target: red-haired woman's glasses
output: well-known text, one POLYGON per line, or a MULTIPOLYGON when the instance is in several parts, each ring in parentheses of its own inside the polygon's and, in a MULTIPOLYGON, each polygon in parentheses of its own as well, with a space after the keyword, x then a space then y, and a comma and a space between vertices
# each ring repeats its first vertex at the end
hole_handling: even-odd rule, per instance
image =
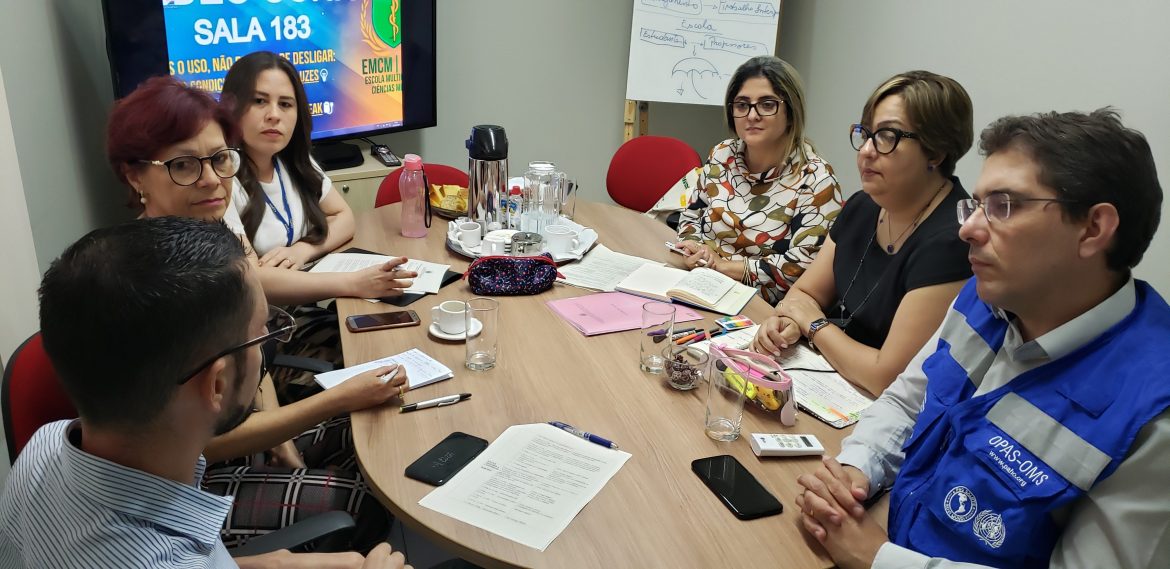
POLYGON ((136 162, 147 164, 166 167, 173 182, 181 186, 189 186, 195 184, 203 174, 203 162, 209 163, 214 173, 222 179, 230 178, 238 172, 241 162, 240 150, 234 148, 225 148, 208 156, 200 157, 189 155, 178 156, 165 161, 151 160, 140 160, 136 162))

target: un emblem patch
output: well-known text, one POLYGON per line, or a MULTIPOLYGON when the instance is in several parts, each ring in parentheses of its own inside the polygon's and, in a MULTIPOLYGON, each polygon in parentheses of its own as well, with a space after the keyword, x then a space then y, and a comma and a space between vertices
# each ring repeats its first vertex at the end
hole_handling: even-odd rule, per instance
POLYGON ((989 510, 985 510, 977 515, 973 524, 973 532, 988 545, 993 548, 998 548, 1002 545, 1005 538, 1005 527, 1003 523, 1002 516, 989 510))

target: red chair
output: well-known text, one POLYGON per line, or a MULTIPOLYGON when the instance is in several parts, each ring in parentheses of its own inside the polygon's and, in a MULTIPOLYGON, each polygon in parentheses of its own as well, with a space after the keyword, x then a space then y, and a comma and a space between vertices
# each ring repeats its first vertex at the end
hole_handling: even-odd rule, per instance
POLYGON ((700 157, 690 146, 680 140, 668 137, 646 135, 634 138, 624 143, 616 152, 611 160, 606 179, 607 190, 612 199, 622 206, 642 212, 648 211, 664 194, 688 172, 702 164, 700 157))
MULTIPOLYGON (((456 185, 467 188, 469 184, 469 177, 467 173, 454 167, 438 164, 423 163, 423 168, 428 183, 434 185, 456 185)), ((392 172, 385 177, 381 183, 375 201, 375 208, 401 201, 399 186, 401 169, 392 172)))
POLYGON ((43 346, 41 334, 37 332, 20 345, 14 352, 4 371, 2 384, 0 388, 0 409, 3 413, 4 427, 10 461, 15 462, 17 456, 38 428, 56 420, 77 418, 77 412, 60 383, 43 346))

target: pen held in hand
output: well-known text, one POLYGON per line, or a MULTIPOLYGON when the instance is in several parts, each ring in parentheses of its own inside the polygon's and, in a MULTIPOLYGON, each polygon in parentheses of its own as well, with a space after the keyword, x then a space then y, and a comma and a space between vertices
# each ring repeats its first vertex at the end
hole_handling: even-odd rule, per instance
POLYGON ((379 378, 383 383, 387 383, 391 381, 396 378, 402 369, 401 365, 395 365, 393 370, 383 375, 379 376, 379 378))

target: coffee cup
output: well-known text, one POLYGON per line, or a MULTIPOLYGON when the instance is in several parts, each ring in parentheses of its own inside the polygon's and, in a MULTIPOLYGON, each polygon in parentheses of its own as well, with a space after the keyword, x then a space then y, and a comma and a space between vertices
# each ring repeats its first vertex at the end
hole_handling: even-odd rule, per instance
POLYGON ((482 237, 481 226, 479 222, 466 222, 458 225, 459 239, 462 245, 466 248, 471 248, 480 245, 482 237))
POLYGON ((544 236, 548 252, 556 254, 561 253, 567 253, 576 249, 580 244, 578 231, 567 225, 550 225, 545 227, 544 232, 544 236))
POLYGON ((483 238, 481 252, 483 256, 500 255, 506 255, 509 243, 507 237, 499 235, 488 235, 483 238))
POLYGON ((432 320, 442 332, 449 334, 461 334, 465 332, 466 328, 465 314, 466 310, 466 304, 461 301, 445 301, 436 306, 432 307, 432 320))

